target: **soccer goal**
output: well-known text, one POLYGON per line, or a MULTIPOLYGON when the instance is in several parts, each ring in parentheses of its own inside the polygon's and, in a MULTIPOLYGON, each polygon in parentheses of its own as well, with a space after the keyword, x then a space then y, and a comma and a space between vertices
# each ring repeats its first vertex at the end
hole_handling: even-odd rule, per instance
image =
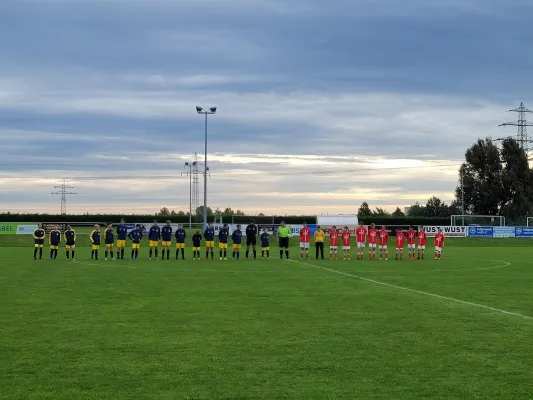
POLYGON ((506 226, 506 221, 504 216, 488 215, 451 215, 451 226, 506 226))
POLYGON ((532 225, 529 225, 532 223, 533 219, 533 217, 527 217, 526 224, 528 227, 532 225))

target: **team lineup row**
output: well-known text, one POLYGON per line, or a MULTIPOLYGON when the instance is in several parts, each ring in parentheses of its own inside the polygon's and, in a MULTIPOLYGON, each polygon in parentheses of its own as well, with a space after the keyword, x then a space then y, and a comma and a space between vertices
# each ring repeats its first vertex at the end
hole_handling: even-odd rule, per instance
MULTIPOLYGON (((158 258, 160 243, 162 247, 161 259, 170 259, 170 251, 173 235, 176 241, 176 259, 185 259, 185 242, 187 233, 180 224, 174 233, 170 220, 161 229, 155 220, 148 233, 149 249, 149 259, 158 258)), ((105 260, 109 257, 114 260, 115 240, 118 259, 124 259, 126 240, 131 239, 131 260, 137 260, 144 228, 139 225, 129 232, 123 219, 114 232, 112 224, 108 224, 103 233, 105 248, 105 260)), ((355 232, 357 244, 357 259, 363 259, 367 240, 369 247, 368 258, 372 260, 376 259, 376 249, 379 245, 380 259, 388 260, 388 249, 389 233, 384 225, 379 231, 373 223, 367 231, 362 221, 355 232)), ((192 237, 193 259, 200 259, 201 243, 205 239, 206 259, 214 257, 215 237, 218 237, 219 254, 220 260, 227 260, 228 239, 230 235, 228 224, 224 224, 216 236, 214 225, 210 222, 202 235, 198 229, 192 237)), ((411 226, 407 231, 400 230, 396 231, 396 259, 402 259, 406 239, 410 259, 424 259, 427 237, 422 227, 417 231, 411 226)), ((69 224, 62 234, 56 225, 49 233, 50 258, 56 260, 58 253, 58 249, 64 236, 67 259, 75 259, 76 233, 69 224)), ((341 231, 333 225, 329 230, 330 259, 338 259, 339 238, 342 243, 343 259, 351 259, 351 243, 352 233, 346 225, 341 231)), ((246 228, 246 258, 248 259, 251 247, 254 259, 257 257, 256 245, 257 235, 260 234, 262 257, 270 258, 270 236, 264 229, 261 233, 253 220, 246 228)), ((275 235, 280 249, 280 259, 284 254, 289 259, 289 238, 292 237, 291 228, 282 222, 275 235)), ((299 232, 300 240, 300 258, 309 258, 309 250, 312 233, 305 223, 299 232)), ((41 259, 46 233, 40 223, 33 234, 34 242, 34 259, 41 259)), ((102 237, 99 225, 95 225, 89 236, 91 243, 91 259, 98 260, 102 237)), ((324 258, 324 245, 326 232, 318 225, 313 235, 317 259, 324 258)), ((233 254, 232 259, 239 259, 243 234, 238 224, 231 234, 233 254)), ((434 239, 435 251, 435 259, 440 259, 444 242, 444 236, 440 228, 434 239)))

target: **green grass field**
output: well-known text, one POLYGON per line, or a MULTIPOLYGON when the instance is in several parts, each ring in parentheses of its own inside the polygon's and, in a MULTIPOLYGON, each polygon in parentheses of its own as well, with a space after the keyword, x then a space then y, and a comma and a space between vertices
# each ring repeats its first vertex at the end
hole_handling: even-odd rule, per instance
POLYGON ((436 262, 431 256, 419 261, 401 261, 285 260, 195 261, 189 260, 148 261, 146 244, 141 250, 141 261, 90 261, 90 248, 78 246, 77 263, 65 261, 63 248, 55 262, 48 260, 48 248, 43 261, 32 260, 31 238, 0 235, 0 399, 338 399, 533 399, 533 300, 532 241, 515 239, 448 239, 442 260, 436 262))

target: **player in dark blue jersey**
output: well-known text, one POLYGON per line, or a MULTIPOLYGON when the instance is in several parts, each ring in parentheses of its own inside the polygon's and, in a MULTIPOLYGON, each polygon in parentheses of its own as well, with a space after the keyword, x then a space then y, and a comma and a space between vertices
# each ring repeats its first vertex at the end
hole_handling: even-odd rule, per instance
POLYGON ((269 243, 269 236, 266 230, 264 229, 262 232, 260 237, 262 249, 262 258, 264 258, 266 254, 266 258, 270 260, 269 253, 270 248, 269 243))
POLYGON ((94 227, 94 229, 90 234, 90 239, 92 244, 91 249, 92 247, 91 259, 98 260, 98 254, 101 242, 101 236, 100 227, 97 223, 94 227))
POLYGON ((184 254, 185 243, 186 235, 186 231, 184 230, 182 225, 180 224, 177 229, 175 233, 176 243, 176 261, 179 257, 180 251, 183 260, 185 259, 184 254))
POLYGON ((162 258, 160 259, 164 260, 165 258, 165 251, 166 249, 167 260, 169 260, 170 252, 170 248, 172 240, 172 234, 173 232, 171 222, 170 220, 167 220, 165 226, 161 229, 162 251, 162 258))
POLYGON ((65 244, 66 254, 66 259, 69 260, 70 258, 70 253, 72 253, 72 260, 75 261, 75 252, 76 234, 74 230, 72 229, 70 225, 67 225, 66 229, 64 233, 66 245, 65 244))
POLYGON ((129 231, 128 238, 133 241, 132 242, 131 260, 137 260, 140 246, 143 236, 143 230, 139 224, 137 224, 135 228, 130 233, 129 231))
POLYGON ((52 229, 49 234, 50 254, 50 259, 54 261, 57 257, 58 253, 58 248, 61 241, 61 231, 60 233, 59 228, 56 224, 52 229))
POLYGON ((202 239, 202 236, 199 229, 195 233, 192 238, 193 246, 193 260, 196 260, 196 258, 201 259, 200 255, 200 251, 202 239))
POLYGON ((239 259, 240 255, 240 251, 242 244, 242 236, 241 225, 237 225, 236 229, 235 229, 232 234, 232 238, 233 246, 232 244, 233 250, 233 259, 239 259))
POLYGON ((215 234, 215 230, 212 224, 210 222, 204 232, 204 236, 206 243, 206 261, 209 257, 209 253, 211 255, 211 259, 215 258, 214 257, 214 246, 215 234))
POLYGON ((229 238, 229 228, 227 224, 224 224, 222 228, 220 230, 218 235, 219 239, 219 250, 220 260, 227 260, 228 236, 229 238))
POLYGON ((126 241, 128 233, 127 227, 126 227, 124 219, 121 219, 120 223, 118 226, 116 231, 117 235, 117 259, 124 259, 124 255, 125 251, 126 241))
POLYGON ((105 260, 107 260, 108 256, 109 254, 111 258, 111 259, 115 261, 114 254, 114 244, 115 240, 113 228, 111 223, 110 222, 104 232, 105 250, 105 260))
POLYGON ((39 257, 40 261, 42 259, 43 249, 45 239, 45 235, 46 233, 42 226, 43 225, 39 223, 33 233, 34 243, 34 260, 36 260, 38 251, 39 251, 39 257))
POLYGON ((149 233, 149 260, 153 259, 152 258, 152 251, 154 247, 155 249, 155 259, 159 258, 158 257, 158 250, 159 242, 161 239, 161 231, 159 226, 157 225, 157 221, 154 221, 153 226, 150 228, 149 233))

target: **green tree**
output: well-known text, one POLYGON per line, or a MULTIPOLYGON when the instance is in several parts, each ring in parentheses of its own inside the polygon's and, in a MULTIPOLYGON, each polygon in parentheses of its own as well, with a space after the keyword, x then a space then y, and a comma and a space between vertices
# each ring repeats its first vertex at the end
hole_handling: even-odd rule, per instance
POLYGON ((379 216, 388 216, 391 215, 382 208, 378 207, 373 211, 372 215, 379 216))
POLYGON ((405 214, 398 206, 395 211, 392 214, 392 216, 397 217, 405 217, 405 214))
POLYGON ((157 215, 160 216, 170 216, 171 214, 168 208, 167 207, 163 207, 163 209, 162 207, 157 215))
POLYGON ((372 215, 372 212, 367 202, 363 202, 360 207, 358 211, 358 216, 359 218, 363 218, 368 217, 372 215))
MULTIPOLYGON (((198 206, 196 210, 196 215, 199 217, 203 217, 203 211, 204 207, 202 206, 198 206)), ((207 215, 208 217, 212 217, 214 214, 213 215, 213 210, 209 207, 207 207, 207 215)))
POLYGON ((235 216, 244 216, 245 214, 244 212, 239 209, 238 208, 235 212, 235 216))
POLYGON ((233 210, 231 209, 233 208, 227 207, 229 208, 225 208, 224 212, 224 216, 233 216, 235 214, 233 210))
POLYGON ((425 216, 425 211, 423 206, 421 206, 417 201, 416 203, 410 206, 407 215, 410 217, 421 217, 425 216))
POLYGON ((433 196, 428 200, 424 209, 424 216, 429 217, 443 217, 448 216, 449 212, 448 207, 440 198, 433 196))

